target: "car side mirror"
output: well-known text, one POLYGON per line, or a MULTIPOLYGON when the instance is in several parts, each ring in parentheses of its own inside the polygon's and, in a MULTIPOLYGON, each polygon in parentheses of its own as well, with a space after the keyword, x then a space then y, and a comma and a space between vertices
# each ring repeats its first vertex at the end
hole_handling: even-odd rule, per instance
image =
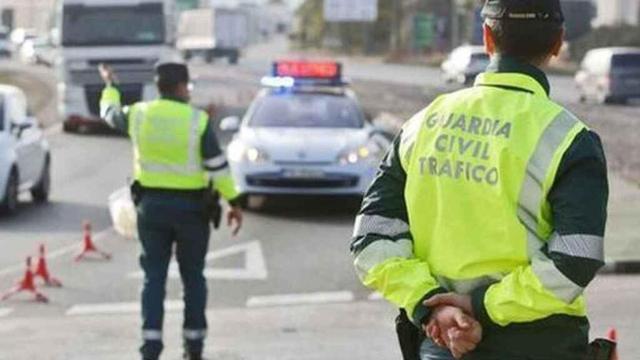
POLYGON ((35 118, 29 117, 27 117, 24 122, 18 123, 12 123, 11 128, 12 132, 17 138, 21 138, 24 131, 28 129, 32 128, 36 126, 36 123, 35 118))
POLYGON ((222 131, 231 132, 236 132, 240 129, 241 121, 239 117, 237 116, 230 116, 223 119, 222 120, 220 124, 220 128, 222 131))

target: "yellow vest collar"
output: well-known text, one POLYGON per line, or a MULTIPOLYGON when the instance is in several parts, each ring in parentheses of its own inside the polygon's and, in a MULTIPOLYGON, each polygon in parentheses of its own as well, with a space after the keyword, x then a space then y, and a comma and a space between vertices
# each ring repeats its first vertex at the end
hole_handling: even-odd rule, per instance
POLYGON ((530 76, 519 73, 494 73, 486 72, 488 73, 483 73, 477 76, 474 86, 490 86, 508 89, 518 90, 534 94, 535 95, 548 97, 547 93, 543 86, 540 83, 530 76))

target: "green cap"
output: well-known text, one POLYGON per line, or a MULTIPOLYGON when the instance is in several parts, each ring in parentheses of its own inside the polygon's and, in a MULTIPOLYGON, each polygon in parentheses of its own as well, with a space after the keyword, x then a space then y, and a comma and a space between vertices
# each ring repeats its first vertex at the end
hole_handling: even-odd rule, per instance
POLYGON ((485 4, 482 10, 482 17, 497 20, 520 20, 524 21, 531 20, 558 22, 563 22, 564 18, 560 2, 560 0, 486 0, 485 4))

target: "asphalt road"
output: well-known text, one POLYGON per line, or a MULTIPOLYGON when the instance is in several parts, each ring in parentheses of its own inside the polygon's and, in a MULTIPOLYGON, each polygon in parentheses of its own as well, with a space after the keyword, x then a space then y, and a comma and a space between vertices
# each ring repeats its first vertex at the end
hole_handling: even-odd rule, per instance
MULTIPOLYGON (((215 359, 347 359, 350 350, 359 359, 391 359, 397 356, 391 331, 393 311, 360 285, 354 273, 348 249, 353 220, 358 204, 354 200, 331 198, 283 198, 267 200, 261 211, 248 213, 242 234, 233 239, 225 228, 212 234, 207 275, 211 292, 209 303, 214 315, 230 323, 213 321, 213 333, 225 340, 216 343, 215 359), (221 350, 238 344, 240 340, 223 337, 229 333, 242 333, 243 325, 255 331, 247 331, 250 352, 235 356, 221 350), (289 338, 304 344, 319 343, 313 353, 300 352, 286 335, 300 331, 306 336, 289 338), (375 346, 354 347, 343 339, 350 336, 376 339, 375 346), (277 334, 260 335, 254 328, 253 321, 260 330, 266 324, 273 325, 277 334), (238 315, 247 313, 251 321, 239 322, 238 315), (334 303, 346 304, 339 308, 329 307, 334 303)), ((25 256, 34 255, 39 244, 45 243, 51 253, 50 270, 65 283, 62 289, 43 289, 52 301, 47 305, 34 304, 24 298, 0 303, 0 360, 31 359, 37 351, 27 340, 34 335, 39 346, 50 350, 44 359, 99 359, 134 358, 136 339, 119 339, 120 331, 137 337, 137 303, 140 285, 137 262, 138 246, 135 241, 122 239, 113 233, 106 204, 110 193, 125 185, 130 172, 131 151, 127 138, 101 135, 82 136, 63 134, 55 126, 48 131, 53 155, 53 192, 50 205, 33 206, 25 196, 19 216, 0 219, 0 289, 9 288, 20 274, 25 256), (71 260, 81 240, 81 222, 91 220, 97 245, 115 256, 111 261, 90 261, 75 263, 71 260), (69 355, 73 350, 85 351, 92 356, 69 355), (61 333, 73 337, 65 346, 61 333)), ((600 335, 610 326, 617 326, 621 334, 623 360, 640 359, 640 346, 631 340, 640 337, 637 310, 638 276, 601 276, 589 291, 595 333, 600 335)), ((277 46, 253 49, 239 67, 195 65, 197 82, 195 98, 196 102, 221 101, 232 107, 241 107, 249 101, 271 57, 283 50, 277 46)), ((349 73, 354 79, 437 87, 439 79, 434 70, 351 61, 349 73)), ((173 276, 168 285, 168 310, 180 310, 180 281, 173 276)), ((566 87, 561 93, 568 102, 574 94, 566 87)), ((559 90, 571 83, 565 78, 558 78, 559 90)))

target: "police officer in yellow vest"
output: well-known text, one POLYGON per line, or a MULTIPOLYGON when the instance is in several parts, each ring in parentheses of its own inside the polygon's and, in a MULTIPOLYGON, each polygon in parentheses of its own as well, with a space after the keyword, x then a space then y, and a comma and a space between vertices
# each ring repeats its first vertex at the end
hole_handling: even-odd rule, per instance
POLYGON ((196 360, 201 359, 207 327, 205 312, 207 301, 207 288, 203 273, 210 234, 208 202, 209 182, 213 179, 213 187, 231 205, 226 219, 236 235, 242 224, 242 213, 236 205, 237 192, 224 154, 220 148, 207 114, 190 105, 189 76, 187 66, 175 62, 158 65, 156 82, 161 97, 154 101, 137 103, 129 107, 121 107, 120 96, 112 70, 102 65, 100 71, 106 84, 101 101, 101 116, 112 126, 128 133, 133 142, 134 170, 137 192, 138 230, 142 248, 140 262, 145 274, 144 287, 142 292, 143 344, 141 351, 144 360, 158 360, 163 347, 162 334, 166 278, 174 244, 181 278, 183 282, 185 307, 183 332, 185 348, 185 359, 196 360))
POLYGON ((492 59, 488 71, 478 76, 473 87, 441 96, 407 122, 384 160, 357 217, 351 249, 358 274, 365 285, 380 292, 387 300, 405 311, 422 336, 414 345, 415 358, 444 360, 453 358, 511 360, 582 360, 586 354, 589 326, 583 292, 602 265, 608 191, 606 162, 599 137, 574 115, 550 99, 550 84, 540 68, 559 52, 563 41, 563 16, 559 0, 487 0, 483 9, 485 46, 492 59))

